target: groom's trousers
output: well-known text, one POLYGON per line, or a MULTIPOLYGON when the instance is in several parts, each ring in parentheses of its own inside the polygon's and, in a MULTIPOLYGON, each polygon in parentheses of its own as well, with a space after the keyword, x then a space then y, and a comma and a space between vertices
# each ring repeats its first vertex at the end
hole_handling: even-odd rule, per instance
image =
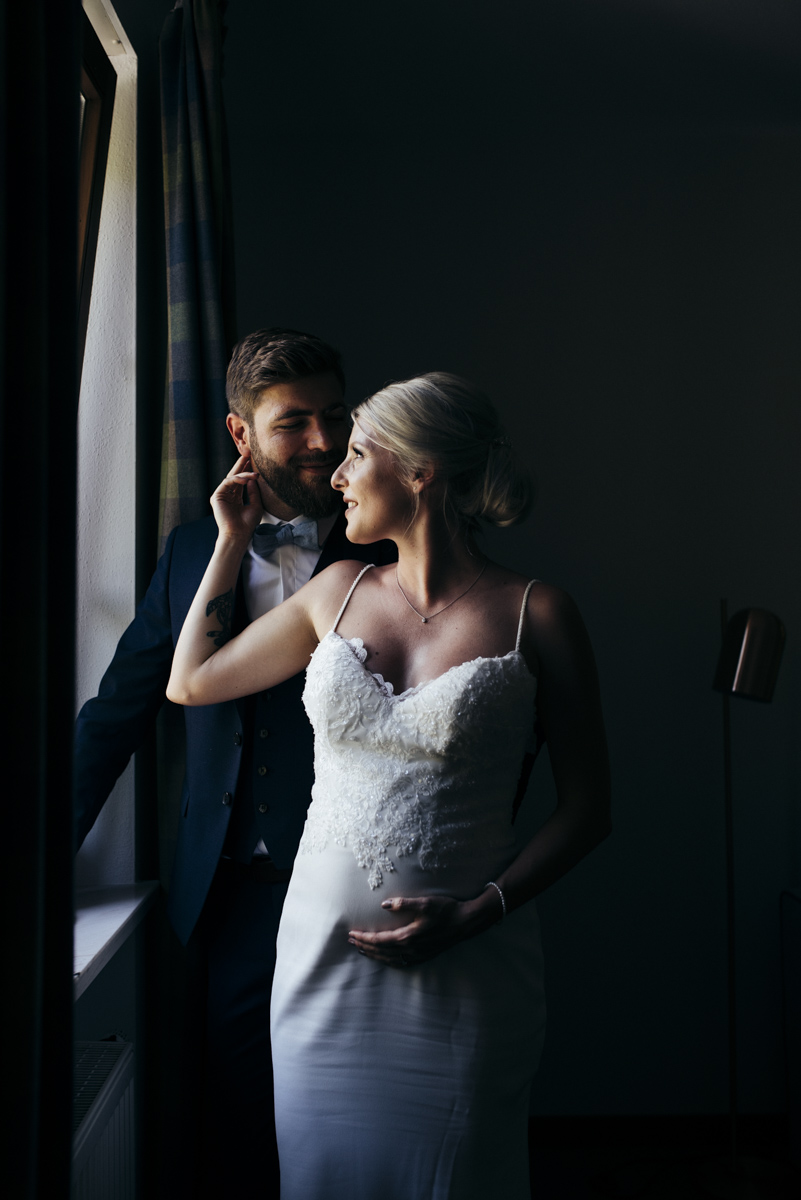
POLYGON ((207 972, 207 994, 203 1140, 199 1194, 203 1199, 257 1195, 263 1200, 278 1200, 278 1163, 275 1141, 269 1019, 270 992, 275 964, 275 944, 281 910, 286 893, 289 872, 276 872, 269 863, 255 861, 250 867, 223 859, 217 872, 196 933, 207 972))

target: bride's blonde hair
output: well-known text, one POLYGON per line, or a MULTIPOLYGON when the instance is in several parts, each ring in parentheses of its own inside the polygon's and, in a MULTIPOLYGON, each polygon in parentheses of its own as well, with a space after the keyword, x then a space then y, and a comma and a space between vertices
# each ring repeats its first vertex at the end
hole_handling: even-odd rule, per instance
POLYGON ((516 461, 510 439, 506 436, 492 402, 481 390, 458 376, 444 372, 432 372, 404 381, 391 383, 357 406, 352 415, 355 422, 363 420, 370 426, 376 442, 395 456, 399 477, 410 485, 419 471, 433 466, 437 480, 444 484, 444 507, 446 518, 455 518, 460 526, 475 529, 481 520, 499 526, 509 526, 523 519, 531 507, 532 495, 531 479, 526 469, 516 461))

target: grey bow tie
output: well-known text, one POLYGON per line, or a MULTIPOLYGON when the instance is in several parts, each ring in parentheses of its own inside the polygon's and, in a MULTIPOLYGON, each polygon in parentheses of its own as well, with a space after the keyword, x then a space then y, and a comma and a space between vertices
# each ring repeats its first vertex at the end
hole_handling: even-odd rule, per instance
POLYGON ((283 545, 294 544, 300 548, 315 551, 319 551, 317 521, 309 520, 294 526, 288 523, 275 525, 264 522, 257 527, 253 534, 253 548, 256 554, 264 558, 269 558, 277 548, 283 545))

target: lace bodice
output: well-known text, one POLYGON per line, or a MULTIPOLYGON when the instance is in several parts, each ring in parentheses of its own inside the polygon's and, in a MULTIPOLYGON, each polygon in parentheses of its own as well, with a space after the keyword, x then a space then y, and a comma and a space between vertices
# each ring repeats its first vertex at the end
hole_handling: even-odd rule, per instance
POLYGON ((517 648, 502 657, 473 659, 396 696, 391 685, 363 665, 367 655, 361 638, 346 640, 333 630, 319 642, 308 667, 303 701, 315 731, 315 784, 300 853, 324 851, 329 839, 352 850, 372 889, 380 887, 386 873, 394 871, 394 857, 417 855, 422 870, 439 870, 479 850, 489 857, 511 841, 511 808, 526 743, 533 729, 536 682, 517 648))

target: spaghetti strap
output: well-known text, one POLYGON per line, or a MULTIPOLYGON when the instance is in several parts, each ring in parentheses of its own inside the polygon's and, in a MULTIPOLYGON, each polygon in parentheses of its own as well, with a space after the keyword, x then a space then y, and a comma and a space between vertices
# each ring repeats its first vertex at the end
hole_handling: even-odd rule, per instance
POLYGON ((521 607, 515 648, 515 652, 519 652, 526 607, 530 591, 534 583, 539 581, 532 579, 527 585, 524 595, 521 607))
POLYGON ((337 627, 351 597, 357 585, 363 576, 374 564, 368 563, 359 573, 353 582, 337 615, 334 623, 330 632, 336 631, 337 627))

